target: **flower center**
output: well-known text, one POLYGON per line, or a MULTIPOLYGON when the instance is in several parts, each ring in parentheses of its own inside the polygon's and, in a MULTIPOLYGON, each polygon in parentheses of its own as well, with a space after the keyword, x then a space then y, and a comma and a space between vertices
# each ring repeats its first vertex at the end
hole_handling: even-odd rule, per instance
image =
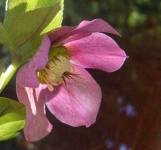
POLYGON ((53 85, 54 86, 56 86, 60 84, 64 81, 64 76, 69 72, 71 68, 70 63, 70 58, 69 56, 57 53, 55 54, 57 55, 52 56, 47 63, 46 67, 44 69, 40 70, 37 71, 37 76, 39 80, 40 83, 42 84, 46 84, 48 85, 48 89, 51 91, 55 90, 54 89, 53 85))

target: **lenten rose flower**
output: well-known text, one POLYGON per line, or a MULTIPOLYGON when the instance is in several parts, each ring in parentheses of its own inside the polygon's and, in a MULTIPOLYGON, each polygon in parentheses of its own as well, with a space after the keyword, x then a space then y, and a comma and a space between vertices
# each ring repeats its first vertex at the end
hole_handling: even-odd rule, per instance
POLYGON ((18 100, 26 106, 26 121, 24 131, 25 138, 29 141, 37 141, 49 134, 52 129, 52 126, 46 117, 45 112, 45 105, 54 116, 62 122, 75 127, 84 125, 88 127, 96 121, 96 117, 100 106, 101 98, 101 91, 99 86, 91 76, 84 68, 93 68, 102 70, 108 72, 112 72, 118 70, 122 65, 126 58, 125 52, 117 45, 115 41, 101 32, 119 35, 108 23, 100 19, 96 19, 92 21, 84 21, 75 27, 69 27, 65 26, 54 30, 49 36, 44 35, 41 44, 36 53, 28 62, 21 67, 17 74, 16 81, 17 94, 18 100))

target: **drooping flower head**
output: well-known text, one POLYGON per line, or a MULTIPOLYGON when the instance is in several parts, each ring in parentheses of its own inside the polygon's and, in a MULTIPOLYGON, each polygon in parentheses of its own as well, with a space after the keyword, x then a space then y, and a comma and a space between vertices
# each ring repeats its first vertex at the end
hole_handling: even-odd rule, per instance
POLYGON ((98 112, 101 100, 101 91, 99 86, 91 76, 84 68, 90 68, 99 69, 108 72, 112 72, 118 70, 122 65, 126 58, 125 52, 117 45, 115 41, 108 36, 100 32, 110 33, 120 35, 107 23, 99 18, 92 21, 84 21, 75 27, 69 27, 65 26, 55 30, 48 36, 44 35, 40 46, 36 54, 31 59, 31 60, 22 66, 17 75, 16 83, 18 100, 26 106, 26 121, 24 130, 25 138, 29 141, 37 141, 50 133, 52 126, 45 115, 45 104, 52 114, 62 122, 75 127, 84 125, 88 127, 96 121, 96 117, 98 112))

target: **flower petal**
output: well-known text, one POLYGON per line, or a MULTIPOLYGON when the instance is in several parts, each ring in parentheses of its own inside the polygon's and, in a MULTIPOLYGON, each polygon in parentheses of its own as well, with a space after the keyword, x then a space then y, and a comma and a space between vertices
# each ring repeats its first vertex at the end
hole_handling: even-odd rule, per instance
POLYGON ((45 115, 44 102, 44 98, 42 94, 40 92, 40 87, 36 89, 30 88, 25 88, 17 84, 17 86, 16 87, 18 100, 26 106, 26 120, 24 130, 24 134, 27 141, 37 141, 48 135, 52 129, 52 126, 48 120, 45 115))
POLYGON ((48 92, 46 95, 48 100, 46 104, 47 104, 48 109, 62 122, 72 126, 77 126, 86 125, 87 127, 94 123, 95 123, 97 114, 100 106, 101 98, 101 91, 99 86, 91 76, 86 70, 80 67, 75 66, 74 69, 76 74, 80 75, 78 76, 71 76, 71 78, 70 79, 66 79, 66 84, 61 85, 60 87, 55 89, 54 93, 48 92))
POLYGON ((39 86, 39 82, 36 75, 36 70, 39 69, 43 69, 45 67, 48 60, 48 54, 50 47, 50 39, 46 36, 48 35, 44 35, 42 41, 42 42, 36 54, 32 57, 30 61, 23 65, 20 69, 17 74, 17 83, 21 85, 22 86, 26 87, 30 87, 35 88, 39 86))
POLYGON ((113 34, 120 35, 112 26, 103 20, 101 19, 95 19, 92 21, 83 21, 78 25, 76 29, 79 30, 77 29, 83 30, 87 32, 87 31, 92 33, 93 32, 102 32, 109 33, 113 34))
POLYGON ((90 36, 84 37, 83 36, 78 40, 78 36, 80 37, 81 35, 75 35, 66 41, 66 44, 63 45, 68 49, 71 56, 74 61, 78 63, 78 65, 79 65, 86 68, 93 68, 102 70, 108 72, 112 72, 118 70, 123 64, 126 58, 127 57, 125 53, 117 44, 112 38, 101 33, 92 33, 90 36), (76 39, 77 39, 77 40, 73 40, 76 39))
POLYGON ((86 33, 88 35, 94 32, 102 32, 109 33, 113 34, 120 35, 112 26, 103 20, 101 19, 95 19, 91 21, 82 21, 78 26, 72 27, 64 26, 53 31, 50 35, 51 36, 49 36, 52 42, 52 44, 59 45, 60 45, 60 43, 67 38, 68 38, 73 35, 78 34, 86 33))

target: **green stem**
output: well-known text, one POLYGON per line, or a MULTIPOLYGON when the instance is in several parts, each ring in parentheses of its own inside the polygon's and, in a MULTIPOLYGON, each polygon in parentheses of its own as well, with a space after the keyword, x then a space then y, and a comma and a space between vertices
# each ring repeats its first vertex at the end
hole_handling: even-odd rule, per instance
POLYGON ((17 70, 17 66, 12 64, 11 64, 3 74, 2 72, 2 75, 0 77, 0 93, 1 93, 11 79, 16 71, 17 70))

